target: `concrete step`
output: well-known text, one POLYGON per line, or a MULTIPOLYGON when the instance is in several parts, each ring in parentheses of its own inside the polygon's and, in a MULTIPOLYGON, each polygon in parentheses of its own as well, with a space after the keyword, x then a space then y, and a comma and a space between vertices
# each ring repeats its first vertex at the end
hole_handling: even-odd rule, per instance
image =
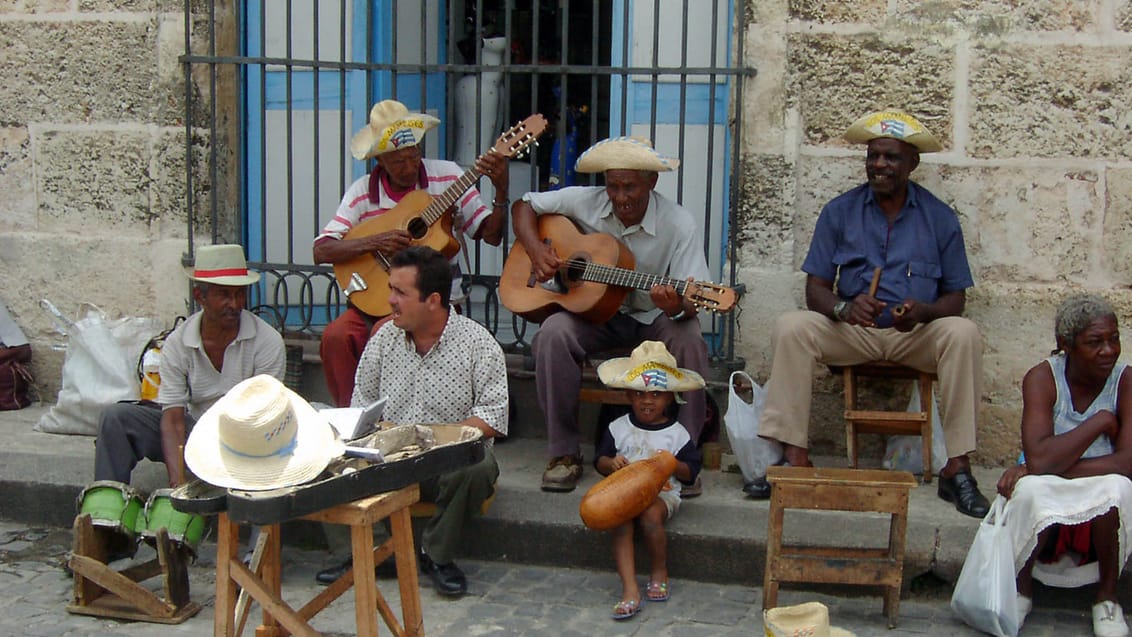
MULTIPOLYGON (((607 534, 586 529, 579 518, 578 507, 585 492, 599 477, 588 463, 579 488, 570 494, 543 493, 539 488, 546 455, 545 440, 520 437, 495 445, 501 470, 494 507, 472 525, 465 553, 471 558, 546 565, 612 569, 607 534)), ((669 566, 672 576, 705 581, 761 585, 766 542, 768 503, 745 498, 740 474, 706 470, 703 475, 704 495, 685 501, 669 526, 669 566)), ((91 437, 42 434, 31 429, 46 408, 37 406, 0 414, 0 518, 30 524, 71 526, 76 498, 93 474, 94 445, 91 437)), ((979 521, 961 515, 935 495, 935 484, 919 486, 911 492, 905 561, 905 582, 928 571, 954 582, 979 521)), ((884 545, 888 530, 888 519, 873 515, 794 511, 786 517, 786 536, 791 542, 867 547, 884 545)), ((165 472, 161 464, 143 462, 135 472, 133 485, 146 491, 164 486, 165 472)), ((305 543, 320 541, 318 527, 308 524, 288 530, 287 540, 305 543)), ((977 467, 975 474, 989 496, 1000 470, 977 467)), ((844 466, 844 460, 817 458, 820 465, 844 466)), ((643 551, 638 563, 648 565, 643 551)), ((592 449, 586 448, 587 459, 592 459, 592 449)))

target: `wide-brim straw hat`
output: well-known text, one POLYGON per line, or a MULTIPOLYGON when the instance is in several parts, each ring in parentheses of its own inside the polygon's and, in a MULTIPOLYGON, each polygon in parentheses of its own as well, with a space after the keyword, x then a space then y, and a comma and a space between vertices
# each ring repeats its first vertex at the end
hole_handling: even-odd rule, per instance
POLYGON ((703 377, 695 371, 678 367, 675 358, 661 341, 644 341, 632 351, 630 356, 607 360, 598 366, 597 371, 599 378, 607 387, 646 391, 663 391, 678 392, 698 390, 704 388, 705 384, 703 377))
POLYGON ((868 114, 854 122, 845 133, 843 137, 846 141, 853 143, 866 143, 878 138, 892 138, 912 145, 922 153, 940 152, 943 148, 936 137, 920 122, 908 113, 900 110, 885 110, 868 114))
POLYGON ((352 156, 360 161, 386 153, 419 145, 426 132, 440 124, 440 120, 430 115, 422 113, 410 113, 406 106, 395 100, 384 100, 373 106, 370 112, 368 123, 353 136, 350 147, 352 156))
POLYGON ((259 281, 260 273, 249 271, 242 246, 233 244, 215 245, 202 246, 197 249, 194 266, 185 270, 186 274, 191 280, 223 286, 245 286, 259 281))
POLYGON ((575 169, 577 173, 594 173, 621 169, 666 172, 674 170, 681 164, 678 159, 662 156, 654 149, 651 141, 646 138, 623 136, 598 141, 577 158, 575 169))
POLYGON ((799 605, 773 608, 764 611, 764 624, 767 637, 795 637, 799 635, 810 637, 855 637, 854 633, 830 625, 828 608, 820 602, 808 602, 799 605))
POLYGON ((202 415, 192 429, 185 446, 185 463, 199 479, 219 487, 246 490, 266 490, 298 485, 316 478, 332 459, 342 455, 344 448, 330 424, 306 401, 270 375, 258 375, 236 385, 202 415))

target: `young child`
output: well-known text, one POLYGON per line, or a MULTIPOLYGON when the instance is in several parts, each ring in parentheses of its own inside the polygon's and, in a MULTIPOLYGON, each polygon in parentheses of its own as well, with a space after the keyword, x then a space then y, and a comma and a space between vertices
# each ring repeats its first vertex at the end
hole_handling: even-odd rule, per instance
POLYGON ((611 531, 614 557, 623 588, 621 599, 612 612, 613 620, 625 620, 634 616, 640 611, 642 596, 636 577, 633 538, 634 521, 638 524, 651 560, 651 574, 643 599, 656 602, 666 601, 670 594, 666 561, 667 550, 664 523, 675 514, 680 504, 681 483, 692 484, 701 467, 700 452, 684 427, 676 419, 677 403, 683 403, 676 393, 704 388, 704 380, 698 373, 677 367, 675 359, 662 342, 645 341, 626 358, 611 359, 600 365, 597 371, 600 379, 608 388, 626 388, 633 412, 612 421, 596 449, 595 469, 603 475, 608 475, 636 461, 647 459, 661 450, 667 450, 677 457, 677 468, 657 497, 641 515, 611 531))

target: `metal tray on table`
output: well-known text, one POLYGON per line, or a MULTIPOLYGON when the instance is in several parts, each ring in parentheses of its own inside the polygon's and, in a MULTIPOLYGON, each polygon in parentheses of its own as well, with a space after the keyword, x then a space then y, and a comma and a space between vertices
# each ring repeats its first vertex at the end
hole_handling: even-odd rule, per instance
POLYGON ((232 520, 238 523, 260 525, 280 523, 337 505, 405 487, 481 461, 485 457, 487 441, 478 433, 473 439, 459 440, 468 428, 455 425, 428 425, 436 434, 437 445, 420 453, 396 460, 370 465, 352 472, 335 475, 324 474, 317 480, 300 485, 267 491, 216 490, 227 494, 223 497, 190 498, 188 494, 174 492, 172 496, 174 507, 181 511, 204 514, 225 511, 232 520))

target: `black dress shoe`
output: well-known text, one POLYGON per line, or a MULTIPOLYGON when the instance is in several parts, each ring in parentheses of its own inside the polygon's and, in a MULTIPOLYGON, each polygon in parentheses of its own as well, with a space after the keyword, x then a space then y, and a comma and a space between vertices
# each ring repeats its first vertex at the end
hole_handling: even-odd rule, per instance
POLYGON ((420 570, 429 576, 437 593, 447 596, 459 596, 467 593, 467 582, 464 573, 452 562, 439 565, 433 562, 427 554, 421 553, 419 561, 420 570))
POLYGON ((771 485, 764 475, 749 483, 744 484, 742 489, 745 494, 751 498, 761 500, 769 499, 771 494, 771 485))
POLYGON ((339 564, 332 566, 320 571, 316 575, 316 581, 321 584, 328 585, 339 579, 343 575, 352 568, 352 558, 348 558, 339 564))
POLYGON ((989 502, 979 491, 975 480, 969 470, 961 470, 949 479, 939 475, 937 493, 943 500, 954 503, 955 507, 959 512, 972 517, 981 518, 985 517, 989 510, 989 502))
MULTIPOLYGON (((334 582, 347 572, 352 566, 352 558, 347 558, 344 562, 320 571, 316 574, 316 581, 321 584, 328 585, 334 582)), ((397 578, 397 572, 394 556, 391 556, 375 566, 375 576, 379 578, 397 578)))

